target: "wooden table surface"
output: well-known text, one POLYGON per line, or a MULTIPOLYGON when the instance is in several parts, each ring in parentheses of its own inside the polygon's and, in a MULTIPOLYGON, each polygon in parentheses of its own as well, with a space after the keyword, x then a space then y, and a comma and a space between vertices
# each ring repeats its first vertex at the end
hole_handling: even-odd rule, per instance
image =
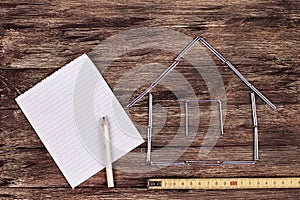
MULTIPOLYGON (((270 189, 205 191, 201 190, 151 191, 146 188, 147 178, 166 177, 290 177, 300 176, 300 78, 299 58, 300 36, 300 1, 269 0, 265 1, 249 0, 206 1, 202 0, 190 1, 144 1, 68 0, 63 1, 53 0, 1 0, 0 5, 0 102, 0 199, 225 199, 300 199, 300 189, 270 189), (14 99, 40 81, 83 53, 91 53, 101 42, 123 31, 148 27, 161 27, 184 34, 192 38, 200 34, 239 69, 244 76, 266 95, 278 108, 273 110, 257 97, 259 132, 259 155, 260 159, 256 165, 232 165, 216 167, 204 167, 174 166, 144 171, 134 172, 138 164, 128 158, 127 166, 134 171, 114 169, 116 188, 108 189, 106 185, 105 169, 98 173, 75 189, 71 189, 17 104, 14 99)), ((241 159, 251 156, 252 142, 252 126, 249 90, 233 72, 212 55, 223 81, 226 94, 226 104, 225 137, 215 145, 213 153, 221 158, 232 158, 241 159)), ((103 75, 113 89, 122 72, 140 66, 153 63, 160 63, 166 67, 176 55, 171 52, 148 48, 129 52, 119 57, 103 75)), ((156 101, 167 107, 168 117, 163 130, 153 138, 154 149, 164 147, 177 127, 179 113, 173 94, 167 88, 160 86, 154 90, 156 101)), ((184 75, 195 90, 198 98, 205 99, 211 97, 204 80, 193 72, 191 64, 184 60, 178 66, 177 71, 184 75)), ((147 123, 147 101, 144 100, 131 109, 130 116, 136 125, 145 127, 147 123)), ((191 150, 187 150, 187 155, 202 145, 201 140, 192 143, 191 150)), ((146 144, 138 147, 133 151, 145 156, 146 144)), ((142 87, 136 88, 135 95, 151 83, 146 81, 142 87)), ((140 129, 142 136, 146 139, 145 129, 140 129)), ((128 48, 123 44, 114 48, 128 48)), ((120 90, 118 98, 123 95, 120 90)))

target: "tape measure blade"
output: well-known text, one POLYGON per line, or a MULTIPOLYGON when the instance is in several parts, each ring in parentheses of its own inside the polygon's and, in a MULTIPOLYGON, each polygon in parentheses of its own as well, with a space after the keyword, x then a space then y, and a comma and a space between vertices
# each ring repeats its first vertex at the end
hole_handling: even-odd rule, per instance
POLYGON ((173 178, 151 179, 148 180, 148 189, 201 189, 205 190, 230 189, 257 189, 280 188, 300 188, 300 177, 285 177, 281 178, 187 178, 183 179, 173 178))

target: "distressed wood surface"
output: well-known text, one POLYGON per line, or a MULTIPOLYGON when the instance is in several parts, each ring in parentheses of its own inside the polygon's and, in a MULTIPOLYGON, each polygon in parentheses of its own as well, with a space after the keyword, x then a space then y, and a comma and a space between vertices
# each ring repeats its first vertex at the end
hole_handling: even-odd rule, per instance
MULTIPOLYGON (((300 2, 275 0, 262 1, 254 0, 203 1, 127 1, 85 0, 80 1, 34 0, 2 0, 0 4, 0 164, 0 199, 164 199, 295 199, 299 199, 300 190, 296 189, 273 190, 199 191, 194 190, 178 191, 150 191, 146 189, 146 179, 158 177, 255 177, 300 176, 300 94, 300 58, 299 54, 300 40, 300 2), (201 35, 235 65, 247 79, 267 96, 278 107, 274 111, 257 97, 257 109, 259 129, 259 162, 255 165, 208 167, 175 166, 164 168, 151 167, 145 163, 146 153, 146 143, 142 144, 132 152, 142 156, 136 157, 129 154, 114 163, 116 188, 110 189, 106 187, 105 171, 101 171, 75 189, 71 189, 52 159, 14 100, 18 96, 55 71, 83 53, 90 53, 104 40, 123 31, 143 27, 163 27, 186 34, 191 37, 201 35)), ((177 159, 252 159, 253 134, 249 90, 233 72, 213 56, 226 92, 225 121, 224 125, 225 137, 217 141, 213 150, 209 154, 198 158, 195 153, 210 148, 208 144, 203 145, 203 137, 209 126, 210 111, 202 111, 201 127, 191 127, 198 131, 198 136, 187 145, 191 146, 177 159)), ((155 106, 165 106, 167 116, 161 114, 158 107, 154 117, 153 158, 157 159, 161 158, 158 152, 161 148, 170 152, 170 156, 181 151, 179 145, 184 137, 184 126, 179 119, 185 115, 180 109, 182 103, 167 87, 159 86, 154 90, 154 100, 155 106), (163 128, 158 126, 165 121, 163 128), (173 145, 169 147, 170 140, 173 145)), ((172 53, 155 49, 139 49, 122 56, 112 63, 103 74, 111 88, 115 88, 123 73, 135 67, 157 63, 167 67, 176 55, 172 53)), ((176 67, 176 71, 183 75, 195 91, 197 98, 208 99, 212 96, 203 77, 198 75, 189 61, 184 60, 176 67)), ((129 114, 144 138, 146 138, 147 114, 147 98, 145 98, 130 110, 129 114)), ((130 90, 124 87, 114 91, 121 102, 130 90)), ((136 89, 131 99, 148 86, 150 82, 136 89)), ((169 84, 177 85, 182 90, 177 80, 170 80, 169 84)), ((213 126, 218 127, 218 123, 213 121, 213 126)))

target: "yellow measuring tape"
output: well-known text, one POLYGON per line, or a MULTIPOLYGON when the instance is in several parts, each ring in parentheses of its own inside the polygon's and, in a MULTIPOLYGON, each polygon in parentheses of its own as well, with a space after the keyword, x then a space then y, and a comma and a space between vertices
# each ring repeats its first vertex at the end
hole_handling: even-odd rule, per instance
POLYGON ((253 189, 276 188, 300 188, 300 177, 284 177, 280 178, 184 178, 180 179, 176 178, 166 178, 148 179, 148 189, 201 189, 205 190, 232 189, 253 189))

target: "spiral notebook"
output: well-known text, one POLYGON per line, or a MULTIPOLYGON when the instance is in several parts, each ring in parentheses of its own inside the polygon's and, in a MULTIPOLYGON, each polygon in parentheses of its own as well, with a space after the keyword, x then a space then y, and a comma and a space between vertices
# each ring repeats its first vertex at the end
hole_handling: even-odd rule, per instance
POLYGON ((53 158, 59 168, 73 189, 81 183, 101 170, 105 167, 105 151, 102 131, 100 120, 103 116, 106 116, 109 126, 111 146, 112 161, 115 161, 144 142, 140 134, 98 70, 88 56, 84 54, 65 66, 36 85, 15 99, 39 137, 53 158))

